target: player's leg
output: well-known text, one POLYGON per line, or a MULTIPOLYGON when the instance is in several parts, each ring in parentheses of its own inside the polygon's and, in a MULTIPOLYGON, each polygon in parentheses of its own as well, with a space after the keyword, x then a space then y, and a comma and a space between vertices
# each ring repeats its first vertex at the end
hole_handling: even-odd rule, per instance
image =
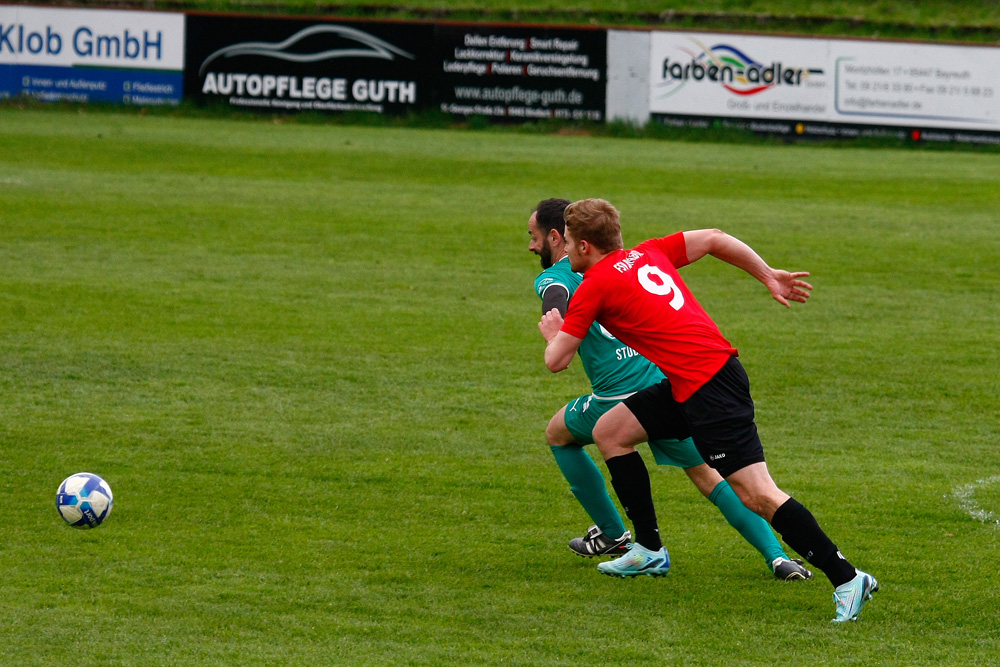
POLYGON ((767 521, 744 506, 730 486, 714 469, 704 463, 691 438, 681 440, 671 439, 652 440, 649 445, 658 464, 681 467, 698 490, 717 507, 729 524, 752 546, 760 552, 772 573, 778 578, 784 580, 804 580, 812 577, 812 573, 798 561, 789 558, 774 535, 767 521))
POLYGON ((750 465, 728 474, 727 480, 745 504, 770 522, 785 542, 812 564, 824 572, 835 587, 848 582, 856 576, 856 571, 821 528, 813 515, 808 509, 779 489, 771 477, 764 462, 750 465))
POLYGON ((778 488, 768 472, 754 419, 754 410, 747 375, 735 356, 707 383, 682 405, 702 458, 718 471, 730 484, 745 506, 768 520, 788 545, 825 574, 835 588, 834 598, 838 605, 836 621, 855 619, 863 604, 879 588, 874 578, 855 569, 821 528, 810 511, 778 488))
MULTIPOLYGON (((651 492, 649 475, 644 462, 633 445, 646 440, 645 430, 624 402, 612 408, 599 419, 593 431, 594 438, 604 458, 611 476, 612 485, 634 528, 635 542, 627 554, 613 561, 599 564, 598 569, 605 574, 624 577, 640 575, 661 576, 669 571, 670 562, 668 553, 661 541, 651 492)), ((630 398, 648 391, 648 388, 630 398)))
MULTIPOLYGON (((727 521, 741 536, 761 554, 773 574, 778 578, 784 580, 805 580, 812 577, 812 573, 802 565, 802 561, 789 558, 774 535, 768 522, 745 506, 731 487, 715 470, 703 462, 698 465, 684 469, 688 476, 698 489, 716 506, 727 521)), ((694 449, 693 441, 688 440, 690 447, 694 449)))
MULTIPOLYGON (((612 485, 634 528, 635 542, 628 553, 615 561, 600 564, 598 568, 602 573, 622 577, 646 574, 659 577, 669 571, 669 556, 660 539, 648 472, 640 455, 635 450, 634 445, 646 439, 646 430, 631 406, 634 402, 646 411, 659 411, 663 390, 662 385, 655 385, 633 395, 610 410, 597 421, 593 435, 611 474, 612 485)), ((665 389, 669 394, 669 388, 664 380, 665 389)))
POLYGON ((650 480, 646 466, 635 445, 645 440, 645 431, 624 403, 620 403, 603 415, 594 427, 593 435, 611 475, 611 483, 635 530, 635 541, 650 550, 657 551, 662 547, 651 493, 650 480))
POLYGON ((726 479, 746 506, 766 520, 771 522, 777 509, 787 502, 791 497, 779 489, 771 477, 767 468, 766 462, 761 461, 746 466, 734 471, 722 470, 727 474, 726 479))
POLYGON ((590 432, 599 415, 593 414, 599 410, 585 395, 571 402, 559 410, 551 419, 546 430, 546 438, 558 466, 567 481, 574 496, 594 523, 586 536, 572 539, 569 545, 576 554, 587 557, 599 555, 624 553, 632 535, 625 528, 621 517, 608 492, 605 480, 597 465, 585 450, 584 445, 593 441, 590 432), (567 409, 573 426, 572 432, 567 424, 567 409))
POLYGON ((836 607, 835 623, 856 620, 863 606, 879 588, 878 582, 869 574, 855 568, 843 555, 822 529, 811 512, 795 499, 780 491, 771 478, 764 463, 757 463, 729 474, 727 479, 741 497, 745 497, 761 511, 762 516, 769 517, 772 526, 782 537, 784 541, 813 565, 825 573, 835 589, 833 597, 836 607))
POLYGON ((685 468, 685 472, 698 489, 717 507, 732 527, 738 531, 743 538, 760 552, 769 566, 777 559, 788 559, 767 522, 762 517, 751 511, 745 506, 727 482, 712 468, 703 462, 696 466, 685 468))

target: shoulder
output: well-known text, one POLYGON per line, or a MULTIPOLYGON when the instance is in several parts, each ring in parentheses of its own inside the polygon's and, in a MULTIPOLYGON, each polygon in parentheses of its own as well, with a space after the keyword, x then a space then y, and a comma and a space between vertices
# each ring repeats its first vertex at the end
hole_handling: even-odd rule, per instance
POLYGON ((635 249, 642 252, 653 250, 659 251, 669 255, 679 252, 685 253, 685 241, 683 232, 676 232, 672 234, 664 237, 649 239, 638 245, 635 249))
POLYGON ((561 260, 542 272, 536 278, 534 283, 535 291, 540 297, 544 295, 545 291, 551 287, 558 286, 564 289, 571 295, 580 284, 583 277, 570 269, 568 261, 561 260))
POLYGON ((537 276, 534 283, 535 290, 539 297, 543 297, 547 290, 553 287, 560 287, 568 292, 572 291, 564 277, 555 273, 550 270, 546 270, 537 276))

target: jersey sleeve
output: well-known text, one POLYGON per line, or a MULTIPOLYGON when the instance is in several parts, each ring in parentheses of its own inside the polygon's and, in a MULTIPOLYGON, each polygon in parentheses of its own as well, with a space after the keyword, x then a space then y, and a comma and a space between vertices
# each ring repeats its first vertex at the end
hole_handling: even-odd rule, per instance
POLYGON ((649 240, 641 244, 637 249, 641 250, 643 246, 649 247, 653 247, 666 254, 668 258, 675 268, 681 268, 689 264, 683 232, 677 232, 668 236, 649 240))
POLYGON ((542 296, 542 312, 543 314, 556 308, 562 316, 565 316, 568 307, 570 294, 564 285, 554 285, 547 289, 542 296))
POLYGON ((592 289, 593 281, 584 280, 576 291, 569 305, 561 331, 581 339, 585 338, 591 326, 596 319, 601 305, 600 295, 597 290, 592 289))
POLYGON ((536 293, 544 302, 546 293, 550 288, 555 287, 561 288, 565 291, 568 300, 571 291, 567 285, 563 283, 560 279, 544 272, 536 278, 534 285, 536 293))

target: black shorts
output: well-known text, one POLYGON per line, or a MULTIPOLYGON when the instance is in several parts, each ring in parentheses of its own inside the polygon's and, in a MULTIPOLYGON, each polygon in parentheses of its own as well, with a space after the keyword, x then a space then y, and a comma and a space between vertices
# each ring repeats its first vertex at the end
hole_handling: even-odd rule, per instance
POLYGON ((633 395, 623 401, 643 427, 649 440, 692 438, 704 461, 725 477, 749 465, 764 461, 764 454, 754 421, 754 408, 746 372, 736 357, 731 357, 715 375, 683 403, 678 403, 672 396, 669 380, 665 380, 633 395))

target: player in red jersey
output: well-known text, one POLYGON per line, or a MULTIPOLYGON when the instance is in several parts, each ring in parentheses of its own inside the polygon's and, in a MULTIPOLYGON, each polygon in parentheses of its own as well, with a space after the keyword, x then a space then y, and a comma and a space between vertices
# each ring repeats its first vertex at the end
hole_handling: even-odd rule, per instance
POLYGON ((800 279, 808 274, 771 269, 748 245, 716 229, 691 231, 646 241, 630 251, 623 249, 617 209, 602 199, 588 199, 571 204, 565 211, 567 248, 572 270, 585 273, 563 321, 558 311, 546 312, 538 326, 546 340, 545 363, 554 372, 567 368, 592 321, 597 320, 621 341, 657 365, 668 379, 632 396, 602 416, 594 428, 594 438, 608 466, 616 493, 634 527, 635 545, 626 555, 598 566, 603 573, 622 577, 644 574, 663 553, 646 469, 634 446, 649 439, 692 437, 704 460, 728 481, 746 506, 768 520, 785 542, 828 576, 835 589, 836 623, 856 619, 863 605, 879 587, 874 577, 851 566, 805 507, 779 489, 770 476, 756 427, 748 379, 734 349, 684 284, 677 270, 709 253, 748 272, 762 282, 777 301, 788 307, 790 301, 806 302, 812 286, 800 279))

